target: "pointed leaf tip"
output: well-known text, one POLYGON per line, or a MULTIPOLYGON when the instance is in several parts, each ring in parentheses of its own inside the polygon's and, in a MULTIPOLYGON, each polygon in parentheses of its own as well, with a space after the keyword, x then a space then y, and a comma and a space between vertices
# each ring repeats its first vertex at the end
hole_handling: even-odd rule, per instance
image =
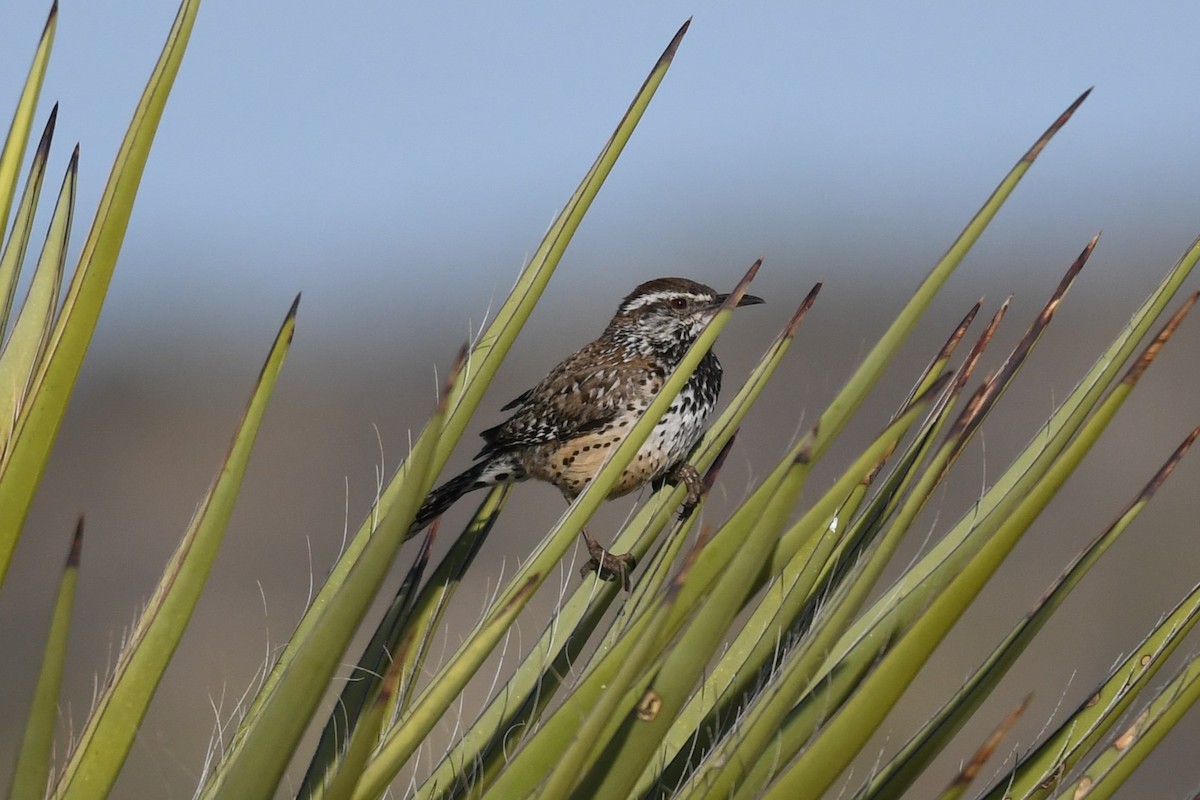
POLYGON ((56 125, 59 104, 56 101, 50 113, 37 148, 38 157, 44 160, 48 155, 56 125))
POLYGON ((1180 443, 1167 460, 1159 469, 1143 489, 1138 498, 1134 499, 1133 504, 1148 502, 1172 473, 1184 456, 1200 435, 1200 426, 1191 431, 1187 437, 1180 443))
POLYGON ((667 61, 673 58, 684 36, 688 30, 692 21, 692 17, 689 17, 680 27, 665 50, 660 61, 667 61))
POLYGON ((1070 119, 1075 112, 1091 93, 1093 87, 1089 87, 1086 91, 1081 94, 1048 128, 1023 157, 1022 161, 1031 162, 1035 160, 1050 140, 1070 119))
POLYGON ((302 293, 298 292, 289 308, 285 319, 289 320, 295 318, 297 314, 302 295, 302 293))
POLYGON ((794 313, 785 328, 785 336, 790 337, 795 336, 800 324, 803 320, 808 312, 814 304, 819 293, 823 286, 823 282, 817 282, 794 313))
POLYGON ((1122 380, 1123 384, 1131 386, 1137 382, 1181 324, 1200 298, 1200 290, 1187 298, 1181 307, 1164 325, 1155 337, 1145 348, 1142 353, 1130 367, 1122 380))
MULTIPOLYGON (((732 292, 725 296, 722 308, 731 309, 738 306, 749 285, 755 277, 764 259, 759 258, 752 265, 735 287, 732 292)), ((757 302, 762 302, 760 298, 757 302)))
POLYGON ((76 568, 80 565, 82 543, 84 524, 84 516, 82 513, 79 518, 73 535, 72 542, 66 562, 66 568, 76 568))

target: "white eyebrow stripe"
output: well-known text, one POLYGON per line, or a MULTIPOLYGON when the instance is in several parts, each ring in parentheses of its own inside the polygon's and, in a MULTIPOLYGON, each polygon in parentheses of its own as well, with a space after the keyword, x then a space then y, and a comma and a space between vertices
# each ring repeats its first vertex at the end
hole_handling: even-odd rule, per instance
POLYGON ((707 300, 707 296, 694 293, 684 292, 676 290, 664 290, 644 295, 634 299, 629 302, 624 306, 624 310, 629 311, 635 310, 670 298, 679 297, 683 297, 695 302, 707 300))

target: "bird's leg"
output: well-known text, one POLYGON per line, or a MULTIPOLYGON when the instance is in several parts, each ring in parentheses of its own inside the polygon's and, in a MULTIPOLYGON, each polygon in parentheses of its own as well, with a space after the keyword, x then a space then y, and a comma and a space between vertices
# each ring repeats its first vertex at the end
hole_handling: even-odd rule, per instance
POLYGON ((631 588, 629 574, 636 568, 637 560, 632 554, 613 555, 600 545, 598 541, 588 533, 587 529, 582 529, 581 533, 590 556, 589 561, 583 565, 580 571, 581 577, 585 577, 591 572, 595 572, 599 578, 607 581, 620 580, 625 591, 629 592, 631 588))

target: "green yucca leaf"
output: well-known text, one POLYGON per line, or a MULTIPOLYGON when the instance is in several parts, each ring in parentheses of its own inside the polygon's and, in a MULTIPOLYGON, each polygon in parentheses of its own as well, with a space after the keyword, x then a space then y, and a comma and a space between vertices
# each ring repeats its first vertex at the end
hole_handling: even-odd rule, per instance
POLYGON ((82 516, 77 525, 61 580, 52 616, 43 659, 7 796, 12 800, 34 800, 44 797, 51 767, 55 726, 58 714, 60 689, 65 662, 70 620, 78 578, 83 528, 82 516))
MULTIPOLYGON (((21 311, 0 356, 0 420, 14 420, 21 412, 29 383, 44 354, 52 328, 64 270, 74 205, 79 151, 77 147, 72 155, 51 220, 44 245, 21 311)), ((7 431, 0 429, 0 442, 7 443, 7 431)))
POLYGON ((37 104, 47 67, 57 25, 57 0, 52 5, 8 131, 4 146, 0 153, 0 238, 7 221, 16 187, 18 173, 32 126, 37 104))
POLYGON ((415 749, 422 743, 445 709, 462 690, 497 643, 507 635, 517 616, 538 587, 542 577, 534 573, 514 592, 505 604, 494 609, 480 625, 463 648, 450 669, 443 670, 427 692, 422 694, 401 725, 392 729, 392 735, 386 739, 361 773, 353 797, 359 800, 378 797, 386 790, 387 784, 415 749))
MULTIPOLYGON (((994 513, 1001 517, 1006 515, 1005 504, 1012 503, 1025 494, 1029 486, 1041 478, 1052 461, 1063 449, 1166 305, 1200 259, 1200 238, 1197 238, 1137 311, 1112 343, 1063 402, 1038 430, 1037 434, 973 507, 970 515, 961 520, 873 604, 862 620, 876 620, 893 612, 901 598, 913 597, 922 605, 919 595, 932 570, 939 568, 953 569, 953 565, 973 551, 963 543, 968 540, 981 541, 977 536, 977 521, 994 513)), ((865 632, 868 622, 856 622, 831 657, 832 662, 865 632)))
MULTIPOLYGON (((398 490, 391 508, 373 527, 365 546, 331 597, 320 607, 311 607, 305 616, 311 623, 305 639, 288 643, 291 656, 283 667, 276 666, 277 678, 270 686, 262 688, 254 706, 254 718, 242 720, 240 746, 228 752, 220 767, 203 786, 201 796, 255 800, 274 792, 333 675, 352 636, 379 589, 425 495, 431 477, 435 438, 422 434, 393 482, 398 490)), ((441 402, 427 424, 425 432, 441 429, 447 410, 446 396, 462 373, 464 353, 459 355, 441 402)))
MULTIPOLYGON (((946 470, 955 460, 977 427, 1019 369, 1053 316, 1055 310, 1094 249, 1097 241, 1095 236, 1072 264, 1056 288, 1050 300, 994 378, 989 381, 985 393, 979 395, 963 413, 952 436, 957 439, 956 450, 952 451, 941 470, 946 470), (978 408, 974 407, 975 403, 985 404, 978 408)), ((776 569, 784 555, 797 553, 802 547, 801 537, 790 533, 781 540, 776 558, 772 563, 772 569, 776 569)), ((997 317, 980 343, 985 346, 999 321, 997 317)), ((980 352, 974 352, 964 367, 972 368, 980 352)), ((939 472, 936 480, 928 486, 930 492, 942 476, 939 472)), ((970 373, 969 369, 960 377, 963 382, 970 373)), ((998 313, 998 317, 1003 315, 1006 305, 998 313)))
MULTIPOLYGON (((980 357, 990 342, 1008 306, 1007 300, 996 313, 956 372, 948 388, 938 400, 887 478, 877 489, 865 511, 860 515, 858 509, 875 477, 874 473, 859 485, 824 528, 814 546, 802 546, 781 573, 785 581, 797 575, 793 592, 811 604, 826 593, 822 587, 837 583, 859 559, 862 553, 881 531, 914 481, 922 474, 917 468, 933 449, 935 440, 946 423, 961 391, 969 380, 980 357), (844 521, 851 522, 845 533, 838 533, 838 526, 845 527, 844 521)), ((958 343, 981 306, 981 302, 975 305, 955 330, 921 377, 904 403, 928 390, 946 367, 958 343)), ((798 525, 787 535, 803 540, 798 525)), ((939 483, 940 477, 930 482, 930 487, 939 483)), ((896 414, 903 413, 905 405, 896 414)))
MULTIPOLYGON (((855 532, 883 513, 883 507, 890 503, 887 487, 872 503, 881 507, 854 521, 854 528, 840 533, 837 522, 854 519, 869 483, 853 470, 843 474, 842 485, 827 491, 826 498, 836 498, 848 483, 857 483, 837 510, 834 523, 823 517, 824 529, 813 549, 801 549, 776 577, 774 586, 764 593, 738 633, 674 723, 650 769, 644 772, 635 791, 646 793, 655 780, 666 786, 676 785, 701 757, 709 744, 737 718, 737 712, 758 684, 765 664, 778 655, 778 645, 810 600, 817 578, 825 566, 829 550, 861 535, 855 532)), ((915 397, 929 390, 939 378, 981 305, 977 304, 960 323, 931 362, 893 420, 902 414, 915 397)), ((910 465, 918 462, 924 450, 920 442, 930 443, 938 428, 928 420, 899 467, 889 479, 896 493, 910 472, 910 465)), ((976 345, 963 370, 973 363, 998 322, 996 318, 976 345)), ((808 513, 793 528, 812 525, 808 513)), ((945 414, 945 404, 939 403, 942 418, 945 414)))
MULTIPOLYGON (((384 725, 397 691, 404 660, 396 659, 381 680, 378 692, 373 695, 370 704, 354 729, 351 737, 339 759, 331 779, 325 786, 316 788, 310 796, 318 796, 325 800, 350 800, 363 770, 378 739, 378 732, 384 725)), ((405 649, 401 643, 395 651, 400 656, 405 649)), ((305 794, 303 787, 300 795, 305 794)))
MULTIPOLYGON (((1085 548, 1054 583, 1038 603, 992 653, 984 663, 944 705, 887 764, 883 765, 855 796, 855 800, 898 800, 933 759, 948 743, 984 700, 1070 592, 1146 506, 1200 433, 1199 427, 1189 435, 1110 527, 1085 548)), ((1079 731, 1084 729, 1073 725, 1072 730, 1079 731)))
MULTIPOLYGON (((677 567, 677 557, 682 550, 696 522, 700 517, 709 495, 736 440, 736 430, 730 437, 702 479, 702 490, 698 504, 687 513, 679 516, 650 561, 642 568, 622 610, 622 616, 629 619, 638 617, 649 608, 657 606, 660 593, 677 567)), ((621 627, 618 623, 610 628, 609 637, 619 636, 621 627)))
MULTIPOLYGON (((333 706, 297 795, 301 798, 313 798, 325 795, 323 787, 327 775, 331 774, 351 736, 377 741, 381 727, 377 727, 372 735, 358 729, 362 712, 372 712, 376 704, 376 696, 386 675, 397 665, 392 656, 399 657, 409 649, 400 646, 402 640, 412 640, 414 632, 410 626, 412 609, 438 528, 436 522, 428 530, 421 547, 393 600, 333 706)), ((389 696, 394 697, 396 693, 394 686, 389 696)))
MULTIPOLYGON (((969 380, 980 357, 992 339, 1009 305, 1010 298, 1001 305, 955 374, 950 386, 935 405, 888 477, 878 489, 864 512, 855 519, 858 500, 841 508, 816 543, 816 549, 801 547, 782 571, 783 580, 792 582, 793 613, 779 615, 795 621, 796 601, 807 603, 804 619, 811 619, 812 609, 823 603, 822 599, 853 570, 855 584, 839 600, 849 608, 858 608, 869 593, 909 525, 943 479, 955 452, 949 444, 935 452, 934 442, 948 420, 959 395, 969 380), (837 523, 850 519, 850 526, 843 535, 837 532, 837 523), (916 468, 933 452, 933 460, 923 471, 916 468), (862 560, 865 552, 868 559, 865 565, 862 560), (892 520, 898 509, 900 518, 892 520)), ((947 362, 955 343, 965 332, 965 326, 980 307, 977 303, 930 366, 939 368, 947 362)), ((930 385, 931 373, 929 369, 916 386, 922 390, 930 385)), ((833 617, 827 611, 824 627, 827 634, 833 617)), ((769 609, 773 604, 772 596, 766 596, 761 603, 769 609)), ((865 483, 855 491, 865 495, 865 483)), ((793 630, 791 636, 802 635, 803 630, 793 630)), ((796 527, 785 536, 796 537, 796 527)))
POLYGON ((367 709, 346 746, 327 785, 314 790, 310 796, 318 796, 324 800, 348 800, 354 796, 354 787, 358 786, 362 771, 379 738, 378 731, 384 725, 396 693, 396 683, 400 678, 400 662, 396 662, 389 671, 367 709))
POLYGON ((219 474, 205 496, 120 655, 115 671, 96 703, 52 794, 56 800, 80 800, 107 796, 134 741, 146 709, 193 612, 223 538, 267 404, 287 354, 294 330, 298 296, 291 306, 272 347, 219 474))
POLYGON ((407 711, 415 694, 417 676, 421 674, 425 658, 429 652, 450 600, 460 586, 467 570, 474 561, 496 521, 511 489, 512 484, 502 484, 490 489, 469 524, 455 542, 420 593, 414 606, 412 627, 419 633, 418 647, 408 654, 401 673, 402 681, 393 715, 407 711))
MULTIPOLYGON (((547 233, 504 304, 468 354, 465 373, 449 399, 450 408, 442 427, 425 429, 434 440, 430 475, 424 488, 428 490, 466 426, 496 369, 532 310, 572 236, 642 116, 671 63, 688 25, 682 26, 656 64, 601 153, 547 233)), ((226 765, 236 759, 245 740, 255 726, 262 707, 297 652, 311 636, 325 606, 337 595, 351 570, 356 566, 375 531, 375 520, 392 516, 402 493, 406 466, 402 466, 382 492, 376 505, 340 557, 290 639, 289 645, 274 665, 251 704, 221 763, 207 781, 204 797, 213 797, 212 792, 223 783, 226 765)))
POLYGON ((183 0, 166 42, 121 145, 52 334, 46 355, 29 389, 28 397, 0 465, 0 562, 0 583, 6 574, 15 543, 43 471, 85 355, 123 241, 141 177, 166 100, 183 56, 199 5, 198 0, 183 0))
MULTIPOLYGON (((796 752, 812 738, 818 725, 844 702, 844 698, 859 685, 865 672, 876 662, 879 652, 884 649, 902 628, 898 621, 883 622, 894 606, 868 612, 864 618, 877 622, 869 638, 865 635, 846 644, 847 632, 838 648, 846 648, 847 657, 827 660, 813 682, 816 688, 790 716, 780 734, 779 747, 781 763, 787 760, 786 754, 796 752)), ((862 596, 873 587, 878 574, 882 569, 881 554, 893 552, 894 542, 911 523, 914 514, 928 493, 925 489, 948 461, 950 453, 961 449, 955 444, 961 435, 953 432, 922 480, 923 485, 916 488, 893 525, 892 533, 884 536, 883 545, 871 554, 854 591, 862 596)), ((926 592, 918 610, 928 606, 931 591, 953 580, 962 568, 961 563, 956 570, 943 569, 933 572, 919 588, 926 592)), ((764 758, 756 768, 760 774, 752 784, 760 784, 771 765, 764 758)), ((997 520, 988 525, 986 519, 976 522, 981 532, 996 529, 997 520)), ((965 412, 973 414, 982 409, 983 402, 974 401, 965 412)), ((967 429, 969 415, 955 424, 956 428, 967 429)), ((898 597, 895 603, 910 602, 912 592, 898 597)), ((998 521, 1009 521, 1010 517, 997 517, 998 521)), ((1119 399, 1109 410, 1115 412, 1119 399)), ((1157 351, 1160 343, 1147 351, 1157 351)), ((806 639, 805 648, 811 645, 806 639)))
MULTIPOLYGON (((526 729, 548 704, 561 680, 570 668, 619 588, 613 582, 581 587, 557 610, 556 616, 504 688, 503 694, 495 698, 452 750, 442 760, 418 790, 416 797, 425 800, 463 791, 468 783, 478 788, 486 788, 497 771, 509 737, 526 729)), ((717 463, 749 409, 791 345, 800 325, 821 287, 817 284, 770 346, 730 404, 711 427, 689 460, 699 469, 708 469, 717 463)), ((617 539, 613 547, 642 559, 652 541, 678 508, 684 488, 665 488, 648 501, 617 539)), ((639 578, 628 606, 635 608, 652 565, 639 578)))
MULTIPOLYGON (((857 503, 841 507, 827 529, 822 532, 815 551, 803 546, 784 569, 784 578, 798 574, 795 587, 804 591, 801 596, 812 606, 851 571, 857 569, 864 553, 874 548, 870 558, 882 565, 895 550, 885 535, 881 545, 874 544, 898 510, 902 518, 916 515, 945 476, 945 466, 950 458, 950 450, 935 451, 935 441, 948 421, 962 390, 969 381, 980 356, 990 342, 1008 307, 1007 299, 981 334, 967 357, 956 372, 949 387, 935 405, 888 477, 877 490, 863 513, 856 518, 857 503), (844 534, 838 536, 835 525, 843 520, 851 520, 850 526, 844 534), (933 452, 935 461, 923 471, 918 468, 933 452)), ((893 525, 899 540, 899 532, 907 529, 908 523, 900 522, 893 525)), ((917 385, 923 389, 929 385, 928 373, 917 385)), ((936 358, 934 366, 945 364, 949 356, 936 358)), ((864 495, 868 486, 865 481, 858 491, 864 495)), ((873 572, 868 566, 862 573, 873 572)))
MULTIPOLYGON (((868 590, 899 543, 900 539, 978 427, 980 421, 992 408, 1007 384, 1015 375, 1051 320, 1060 301, 1096 244, 1094 238, 1071 266, 1038 316, 996 374, 977 391, 958 418, 931 466, 907 499, 898 519, 892 522, 890 534, 885 535, 860 576, 860 593, 868 590)), ((897 583, 907 588, 903 593, 895 593, 890 603, 882 605, 878 600, 869 612, 851 626, 826 664, 826 672, 841 658, 838 654, 870 635, 883 642, 904 626, 926 605, 928 597, 973 553, 982 545, 1024 495, 1014 492, 1005 498, 993 499, 993 514, 973 512, 948 533, 947 538, 965 528, 960 538, 973 543, 972 547, 959 547, 944 553, 942 562, 927 564, 928 555, 909 568, 897 583), (913 581, 907 576, 922 568, 925 575, 921 581, 913 581), (931 579, 935 570, 945 577, 940 581, 931 579)), ((1043 475, 1059 451, 1046 442, 1041 454, 1040 471, 1031 474, 1043 475)), ((944 551, 941 541, 930 552, 944 551)), ((994 486, 983 497, 994 491, 994 486)))
POLYGON ((1016 767, 998 781, 985 798, 991 800, 1011 797, 1029 800, 1051 796, 1074 767, 1103 736, 1107 735, 1124 719, 1129 707, 1140 691, 1144 689, 1200 620, 1200 584, 1196 586, 1109 675, 1077 710, 1066 719, 1030 753, 1020 759, 1016 767))
POLYGON ((1154 749, 1162 739, 1200 697, 1200 658, 1193 656, 1137 717, 1131 725, 1083 769, 1083 775, 1063 788, 1060 796, 1076 798, 1086 797, 1090 800, 1107 800, 1154 749))
MULTIPOLYGON (((917 516, 924 508, 979 425, 1019 370, 1053 317, 1054 312, 1095 246, 1094 238, 1071 266, 1038 316, 996 374, 979 389, 959 416, 942 446, 936 451, 893 517, 883 528, 885 508, 862 521, 867 524, 878 518, 881 526, 852 532, 852 538, 864 540, 839 552, 839 563, 831 565, 831 574, 836 577, 852 570, 851 583, 840 601, 856 612, 874 590, 877 582, 917 516)), ((909 465, 895 487, 896 491, 913 477, 913 468, 932 445, 932 438, 941 428, 950 409, 950 400, 965 386, 979 358, 994 334, 1008 306, 1007 299, 982 334, 958 372, 946 401, 902 462, 900 470, 909 465)), ((877 640, 885 641, 918 613, 922 607, 910 594, 890 609, 890 628, 877 625, 874 629, 877 640)), ((835 708, 841 699, 834 689, 838 682, 832 682, 818 690, 823 696, 808 708, 835 708)), ((929 593, 941 584, 931 581, 921 586, 929 593)), ((860 666, 842 674, 861 674, 860 666)), ((837 613, 838 620, 848 619, 843 611, 837 613)), ((884 489, 893 490, 890 479, 884 489)), ((975 534, 982 538, 985 530, 981 529, 975 534)), ((801 729, 816 721, 801 724, 801 729)), ((871 648, 862 647, 860 654, 871 648)))
MULTIPOLYGON (((389 708, 384 720, 406 710, 412 697, 423 660, 446 607, 495 522, 511 485, 503 483, 489 491, 472 521, 458 538, 419 593, 415 592, 438 524, 434 523, 417 559, 355 668, 353 679, 348 681, 331 713, 298 795, 302 798, 319 796, 321 777, 337 758, 346 737, 355 730, 355 720, 361 711, 373 705, 375 691, 387 671, 396 668, 399 684, 389 695, 399 708, 389 708), (412 640, 413 646, 400 648, 401 639, 412 640)), ((384 729, 378 727, 374 733, 376 743, 384 729)))
MULTIPOLYGON (((741 574, 752 567, 751 576, 760 568, 753 562, 759 546, 769 549, 771 537, 757 529, 748 533, 770 508, 772 496, 781 491, 789 471, 805 472, 804 455, 813 438, 811 434, 796 445, 782 464, 767 478, 694 559, 664 634, 664 646, 699 608, 705 609, 668 655, 654 667, 652 690, 661 702, 661 712, 643 724, 630 723, 626 714, 643 699, 639 696, 626 696, 622 703, 623 712, 615 721, 623 726, 619 737, 593 769, 594 777, 585 780, 602 795, 621 796, 627 789, 606 782, 631 784, 637 780, 640 767, 648 761, 686 695, 689 671, 692 684, 706 659, 689 663, 704 640, 721 635, 723 617, 725 628, 745 598, 740 597, 731 602, 727 596, 747 591, 752 581, 741 574), (609 778, 606 763, 619 759, 626 774, 609 778), (697 568, 705 561, 711 573, 697 582, 697 568), (648 734, 656 741, 639 746, 635 740, 648 734)), ((574 721, 584 714, 607 685, 607 675, 621 664, 631 643, 642 638, 641 627, 634 627, 606 653, 602 663, 596 665, 540 732, 512 762, 492 790, 497 797, 525 795, 545 772, 538 772, 537 759, 530 756, 540 738, 552 760, 554 742, 573 735, 574 721)), ((859 460, 864 474, 912 421, 911 415, 887 430, 859 460)), ((800 481, 794 478, 790 488, 793 492, 800 481)), ((787 505, 785 497, 776 513, 787 505)))
MULTIPOLYGON (((549 776, 537 792, 540 797, 551 798, 566 797, 600 755, 598 744, 609 741, 615 721, 619 720, 627 709, 622 707, 623 698, 631 693, 644 696, 648 700, 639 706, 636 713, 640 719, 651 719, 659 712, 658 697, 646 692, 653 674, 644 670, 658 652, 662 634, 686 576, 686 565, 662 599, 650 613, 649 620, 630 653, 623 661, 612 680, 580 723, 572 740, 551 767, 549 776)), ((604 796, 598 790, 594 796, 604 796)))
MULTIPOLYGON (((741 781, 743 769, 754 761, 774 735, 782 721, 807 682, 805 663, 816 662, 826 649, 820 638, 810 638, 808 642, 810 657, 795 660, 790 672, 785 665, 779 681, 775 686, 773 703, 760 702, 741 710, 740 719, 734 732, 707 756, 704 763, 692 776, 689 788, 683 793, 684 797, 712 796, 727 797, 741 781)), ((835 486, 816 505, 821 506, 829 496, 845 497, 857 481, 861 481, 875 466, 884 454, 895 448, 901 438, 943 391, 949 379, 948 375, 935 382, 911 403, 857 459, 835 486)), ((784 632, 769 632, 763 638, 779 643, 784 632)), ((833 506, 827 506, 826 519, 831 515, 833 506)), ((830 598, 830 607, 836 607, 836 599, 830 598)))
MULTIPOLYGON (((947 368, 952 357, 983 305, 982 297, 966 314, 928 365, 914 386, 909 395, 901 405, 896 414, 902 413, 909 403, 936 381, 947 368)), ((974 362, 990 340, 990 336, 986 330, 984 336, 977 342, 963 369, 973 368, 974 362)), ((988 330, 993 332, 998 325, 1000 319, 994 318, 988 330)), ((1007 300, 996 316, 1001 318, 1008 305, 1007 300)))
MULTIPOLYGON (((1187 307, 1173 317, 1127 373, 1037 484, 1026 494, 972 558, 935 587, 945 586, 882 658, 870 638, 846 656, 853 660, 871 660, 875 665, 868 676, 859 682, 844 705, 828 705, 839 710, 792 763, 776 778, 764 796, 768 798, 817 798, 830 786, 881 721, 936 646, 1025 531, 1082 460, 1129 395, 1140 377, 1183 319, 1187 307)), ((783 749, 760 757, 755 771, 759 779, 768 775, 777 756, 785 762, 791 755, 783 749)), ((801 747, 805 740, 799 731, 788 731, 786 724, 777 741, 801 747)), ((741 789, 745 790, 754 785, 748 781, 741 789)))
MULTIPOLYGON (((687 699, 692 688, 746 598, 754 575, 759 571, 806 482, 809 473, 806 447, 768 499, 760 514, 740 525, 726 527, 725 543, 735 537, 742 540, 737 551, 730 554, 727 569, 691 611, 691 620, 674 642, 648 671, 640 695, 625 698, 611 718, 621 725, 600 740, 588 742, 594 763, 589 774, 574 777, 599 796, 624 796, 629 793, 687 699), (650 702, 656 710, 652 716, 639 710, 650 702)), ((709 548, 717 545, 716 540, 706 543, 709 548)), ((662 646, 670 639, 660 636, 662 646)))
MULTIPOLYGON (((1045 798, 1062 777, 1121 717, 1138 692, 1158 670, 1200 618, 1200 586, 1197 586, 1146 638, 1073 715, 1066 720, 1034 750, 1021 758, 1017 765, 987 796, 989 800, 999 800, 1011 786, 1017 798, 1045 798)), ((1067 578, 1090 565, 1111 542, 1129 520, 1144 507, 1200 433, 1199 428, 1189 435, 1113 526, 1117 530, 1107 532, 1084 552, 1068 570, 1067 578)), ((973 684, 979 680, 978 672, 963 689, 974 693, 973 684)), ((1005 644, 1018 635, 1025 636, 1023 622, 1005 644)), ((979 672, 992 671, 989 664, 997 658, 994 654, 979 672)), ((1051 592, 1052 598, 1060 594, 1057 585, 1051 592)))
MULTIPOLYGON (((32 161, 27 179, 12 227, 12 233, 4 243, 3 252, 0 256, 0 341, 4 341, 19 275, 32 234, 34 214, 37 208, 56 121, 58 107, 56 103, 50 114, 32 161)), ((8 427, 2 427, 0 433, 6 442, 11 431, 8 427)))
POLYGON ((1090 93, 1090 88, 1077 98, 1042 135, 1009 172, 945 254, 933 268, 839 393, 822 414, 817 426, 819 436, 813 451, 814 461, 821 457, 858 408, 939 290, 978 239, 1051 138, 1063 127, 1090 93))
MULTIPOLYGON (((703 756, 709 744, 731 725, 779 653, 780 642, 794 636, 792 628, 803 610, 811 604, 813 591, 830 550, 839 542, 855 535, 855 528, 839 529, 838 520, 852 520, 867 489, 867 476, 857 462, 846 471, 812 508, 793 527, 811 528, 815 547, 801 550, 760 598, 738 634, 707 674, 700 690, 695 692, 675 721, 651 766, 640 778, 636 792, 645 793, 655 781, 665 786, 677 785, 703 756), (813 526, 820 519, 822 527, 813 526)), ((929 369, 919 382, 927 403, 934 397, 929 390, 946 386, 946 376, 929 381, 929 369)), ((936 360, 930 367, 942 370, 950 353, 936 360)), ((913 448, 905 458, 913 461, 923 449, 913 448)), ((893 422, 912 409, 909 405, 893 416, 893 422)), ((931 433, 918 433, 918 440, 928 439, 931 433)), ((910 404, 920 393, 906 400, 910 404)), ((874 464, 867 472, 876 472, 874 464)))

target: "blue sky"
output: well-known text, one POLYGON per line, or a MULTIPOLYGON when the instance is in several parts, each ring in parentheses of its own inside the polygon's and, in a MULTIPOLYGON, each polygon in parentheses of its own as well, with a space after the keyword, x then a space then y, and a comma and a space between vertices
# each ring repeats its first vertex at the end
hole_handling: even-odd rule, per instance
MULTIPOLYGON (((327 318, 422 312, 444 303, 462 321, 504 290, 602 144, 657 55, 684 18, 695 17, 675 64, 563 265, 562 292, 602 291, 605 309, 640 279, 674 272, 723 281, 763 254, 771 281, 795 274, 858 285, 884 275, 902 288, 921 276, 1028 143, 1081 91, 1095 84, 1095 93, 1035 168, 983 245, 1019 276, 1042 260, 1060 272, 1094 231, 1106 230, 1096 269, 1160 273, 1200 229, 1200 119, 1193 98, 1200 57, 1192 39, 1200 14, 1192 4, 1087 2, 979 4, 749 3, 466 4, 225 2, 206 0, 155 146, 110 301, 109 326, 159 313, 222 313, 234 325, 267 305, 274 320, 297 289, 327 318)), ((80 218, 87 221, 121 134, 176 9, 171 2, 68 2, 61 7, 59 34, 44 99, 62 101, 56 161, 60 169, 74 140, 83 142, 80 218)), ((47 8, 20 2, 5 9, 0 36, 0 99, 15 97, 47 8)))

